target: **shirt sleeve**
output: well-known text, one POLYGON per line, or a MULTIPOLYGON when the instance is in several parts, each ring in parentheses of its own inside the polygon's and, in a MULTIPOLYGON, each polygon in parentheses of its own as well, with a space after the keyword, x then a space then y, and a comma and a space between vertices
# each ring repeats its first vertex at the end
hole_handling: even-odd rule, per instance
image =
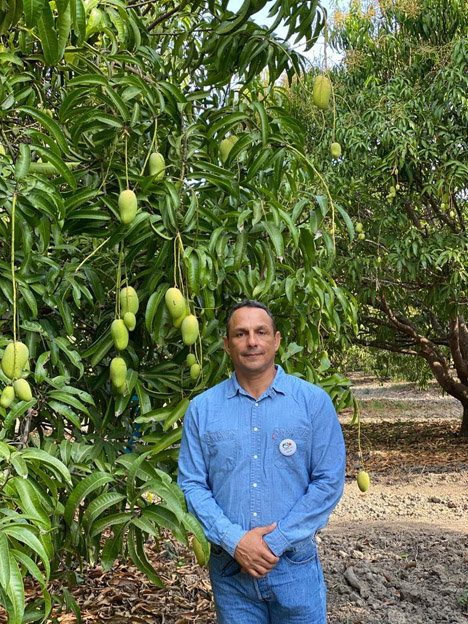
POLYGON ((184 493, 189 511, 196 516, 203 528, 208 541, 221 546, 233 557, 238 543, 246 532, 240 525, 231 522, 226 516, 215 500, 208 483, 208 473, 204 457, 197 421, 197 410, 192 401, 185 415, 183 431, 179 457, 178 483, 184 493))
POLYGON ((320 529, 327 525, 329 516, 341 497, 343 492, 345 472, 345 447, 340 424, 332 402, 329 396, 323 391, 312 416, 312 447, 310 473, 311 477, 309 485, 302 497, 297 500, 286 516, 278 520, 278 525, 273 531, 263 538, 274 554, 278 556, 302 541, 311 537, 320 529))

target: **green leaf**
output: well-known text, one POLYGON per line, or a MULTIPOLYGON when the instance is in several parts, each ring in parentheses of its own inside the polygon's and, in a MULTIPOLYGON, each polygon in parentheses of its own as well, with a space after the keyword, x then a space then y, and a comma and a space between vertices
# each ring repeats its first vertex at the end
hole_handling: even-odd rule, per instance
POLYGON ((36 361, 36 365, 34 373, 34 376, 36 383, 41 383, 47 378, 48 372, 45 367, 45 365, 50 359, 50 351, 45 351, 38 357, 36 361))
POLYGON ((81 502, 83 500, 94 491, 102 487, 113 480, 113 477, 107 473, 99 471, 89 475, 84 479, 74 488, 69 497, 65 506, 64 517, 65 522, 69 525, 71 524, 74 518, 75 511, 81 502))
POLYGON ((123 538, 123 527, 121 529, 115 532, 114 536, 106 541, 102 551, 101 557, 101 561, 102 567, 105 572, 110 571, 113 566, 116 559, 120 553, 122 548, 123 538))
POLYGON ((12 479, 12 481, 20 497, 20 506, 24 513, 30 516, 37 524, 41 525, 43 529, 50 530, 51 526, 50 520, 42 507, 41 503, 36 491, 29 481, 20 477, 16 477, 12 479))
POLYGON ((259 102, 253 99, 252 105, 259 115, 261 124, 262 142, 264 146, 267 145, 268 140, 269 136, 269 125, 267 116, 263 102, 259 102))
POLYGON ((349 216, 347 212, 340 206, 336 203, 335 206, 338 211, 341 215, 346 226, 348 233, 350 242, 352 242, 354 238, 354 227, 352 221, 349 216))
POLYGON ((14 618, 12 624, 22 624, 25 607, 25 595, 22 575, 18 565, 14 556, 10 552, 10 581, 7 593, 13 606, 14 618))
POLYGON ((48 466, 51 468, 63 477, 64 482, 71 483, 71 476, 69 471, 65 464, 55 457, 51 455, 42 449, 28 447, 22 450, 21 454, 24 460, 36 460, 41 464, 45 464, 46 468, 48 466))
POLYGON ((58 123, 43 112, 28 106, 23 106, 18 108, 18 111, 25 113, 40 123, 48 132, 52 138, 53 138, 64 154, 67 154, 69 150, 67 141, 58 123))
POLYGON ((58 42, 52 12, 48 2, 43 2, 43 10, 37 22, 37 25, 45 61, 47 65, 55 65, 59 60, 59 53, 58 42))
POLYGON ((191 532, 195 536, 202 546, 205 556, 205 561, 208 561, 210 554, 209 546, 204 532, 202 527, 198 520, 191 513, 185 512, 181 519, 182 523, 187 530, 191 532))
POLYGON ((53 165, 57 171, 66 181, 72 189, 76 189, 76 181, 74 176, 68 167, 52 150, 48 149, 35 145, 34 150, 40 155, 53 165))
POLYGON ((14 526, 6 526, 1 530, 8 536, 13 538, 18 541, 23 543, 30 547, 32 551, 40 557, 46 572, 46 579, 48 580, 50 576, 50 567, 49 556, 41 542, 32 531, 24 527, 14 526))
POLYGON ((177 405, 170 413, 168 417, 165 421, 163 426, 163 430, 166 431, 172 427, 174 423, 181 419, 185 414, 187 410, 190 403, 189 399, 185 397, 180 401, 177 405))
POLYGON ((18 289, 22 296, 25 300, 32 313, 32 317, 38 317, 38 309, 36 299, 30 289, 26 286, 18 285, 18 289))
POLYGON ((121 525, 125 525, 131 521, 133 516, 131 513, 125 512, 121 512, 109 515, 95 521, 92 526, 90 530, 90 536, 93 537, 100 534, 107 528, 112 526, 121 525))
POLYGON ((151 334, 153 330, 153 324, 154 318, 159 307, 162 301, 169 286, 167 283, 165 283, 158 286, 157 290, 151 295, 148 301, 145 314, 145 323, 147 331, 151 334))
POLYGON ((140 413, 143 415, 150 411, 151 411, 151 399, 146 391, 142 382, 138 381, 135 386, 135 388, 138 398, 140 410, 140 413))
POLYGON ((158 587, 165 587, 161 579, 147 558, 144 549, 144 541, 140 530, 133 526, 130 526, 127 541, 128 550, 130 557, 137 568, 144 574, 158 587))
POLYGON ((23 8, 25 19, 26 25, 28 28, 32 28, 36 26, 38 20, 43 10, 45 0, 23 0, 23 8))
POLYGON ((82 0, 70 0, 71 18, 72 16, 73 29, 77 37, 77 44, 81 45, 84 40, 86 36, 86 14, 84 6, 82 0))
POLYGON ((115 492, 105 492, 90 503, 83 515, 82 524, 85 530, 89 533, 93 523, 103 512, 125 499, 125 495, 115 492))
POLYGON ((277 226, 270 222, 266 222, 265 225, 267 231, 276 253, 277 258, 284 258, 284 243, 282 234, 277 226))
POLYGON ((162 440, 155 444, 151 451, 153 455, 154 455, 167 448, 173 444, 181 439, 182 435, 182 426, 172 430, 164 436, 162 440))
POLYGON ((89 416, 89 410, 81 401, 71 394, 62 391, 54 390, 48 393, 49 397, 71 406, 84 413, 89 416))
POLYGON ((6 537, 3 532, 0 531, 0 584, 2 588, 6 591, 8 587, 10 578, 10 552, 7 538, 6 537))
POLYGON ((146 459, 150 452, 151 451, 147 451, 135 459, 128 470, 127 479, 127 487, 126 485, 127 498, 131 501, 133 501, 135 497, 135 490, 136 478, 140 467, 146 459))
POLYGON ((10 461, 15 471, 20 477, 27 478, 28 476, 28 469, 25 461, 21 453, 17 451, 11 454, 10 461))
POLYGON ((15 177, 18 181, 24 179, 27 175, 29 170, 31 159, 30 149, 29 145, 21 143, 19 147, 20 152, 15 165, 15 177))
POLYGON ((11 552, 15 558, 29 573, 38 583, 42 590, 44 601, 44 617, 47 618, 50 613, 52 607, 50 594, 47 590, 44 578, 39 568, 33 560, 27 555, 16 549, 12 549, 11 552))

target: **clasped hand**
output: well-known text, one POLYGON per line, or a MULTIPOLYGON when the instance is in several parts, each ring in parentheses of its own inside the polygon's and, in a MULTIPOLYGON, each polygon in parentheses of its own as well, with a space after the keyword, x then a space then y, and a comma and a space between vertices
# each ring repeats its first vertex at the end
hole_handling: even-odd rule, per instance
POLYGON ((241 571, 247 573, 256 578, 262 578, 275 567, 279 560, 272 552, 263 538, 263 536, 273 531, 277 524, 276 522, 270 525, 262 527, 257 527, 247 532, 241 539, 238 544, 234 553, 234 557, 241 566, 241 571))

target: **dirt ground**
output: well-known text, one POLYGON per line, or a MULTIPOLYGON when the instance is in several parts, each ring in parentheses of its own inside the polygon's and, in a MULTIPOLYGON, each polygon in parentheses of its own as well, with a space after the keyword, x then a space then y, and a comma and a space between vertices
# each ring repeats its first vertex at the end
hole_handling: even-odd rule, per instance
MULTIPOLYGON (((351 413, 340 414, 347 445, 348 461, 345 492, 328 525, 318 536, 320 554, 328 588, 328 624, 468 624, 468 443, 457 436, 460 414, 459 404, 449 397, 440 396, 436 387, 421 392, 409 384, 386 384, 382 386, 373 379, 354 378, 355 391, 362 404, 361 443, 366 468, 371 478, 371 488, 363 495, 357 487, 355 477, 360 467, 356 426, 350 426, 351 413)), ((151 552, 151 559, 166 584, 166 590, 157 589, 132 568, 116 567, 111 573, 103 574, 99 567, 83 574, 84 581, 72 591, 82 610, 82 623, 108 622, 115 624, 146 622, 154 624, 216 623, 207 571, 197 566, 191 552, 166 539, 161 552, 151 552)), ((76 617, 70 613, 61 615, 56 621, 62 624, 75 624, 76 617)))
POLYGON ((328 586, 329 624, 460 624, 468 622, 468 444, 456 436, 461 417, 459 403, 448 396, 442 397, 435 386, 427 391, 420 391, 408 384, 379 385, 374 379, 355 379, 355 393, 361 401, 362 418, 361 441, 366 470, 371 474, 371 488, 363 495, 356 486, 355 475, 359 468, 359 457, 355 432, 349 425, 351 414, 341 414, 341 420, 347 441, 348 465, 345 492, 327 527, 319 537, 322 561, 328 586))

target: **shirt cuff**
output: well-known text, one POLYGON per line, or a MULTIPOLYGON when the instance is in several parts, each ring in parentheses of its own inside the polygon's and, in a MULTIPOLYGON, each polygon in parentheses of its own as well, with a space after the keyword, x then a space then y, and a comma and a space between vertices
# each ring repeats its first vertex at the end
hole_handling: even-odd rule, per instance
POLYGON ((285 551, 291 548, 291 544, 287 540, 280 531, 277 526, 272 532, 265 535, 263 539, 267 544, 272 552, 278 557, 282 555, 285 551))
POLYGON ((233 557, 237 546, 240 540, 248 531, 242 529, 239 525, 233 524, 231 526, 222 537, 221 545, 225 551, 226 551, 233 557))

